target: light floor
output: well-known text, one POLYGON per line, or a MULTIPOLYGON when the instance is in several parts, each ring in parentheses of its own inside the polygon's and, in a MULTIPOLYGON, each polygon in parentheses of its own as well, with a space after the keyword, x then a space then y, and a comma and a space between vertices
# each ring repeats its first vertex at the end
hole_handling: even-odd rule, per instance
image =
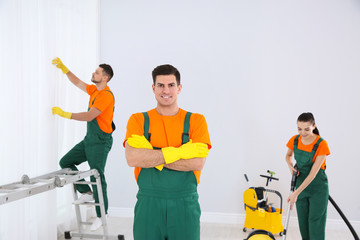
MULTIPOLYGON (((233 224, 202 223, 201 223, 201 240, 242 240, 246 238, 251 231, 249 229, 245 234, 243 231, 243 227, 241 224, 237 225, 233 224)), ((108 223, 109 234, 115 236, 121 234, 125 236, 125 240, 133 240, 132 231, 133 218, 128 218, 108 217, 107 221, 108 223)), ((343 230, 338 230, 326 229, 326 240, 350 240, 354 239, 350 231, 347 228, 343 230)), ((287 235, 287 240, 301 240, 298 228, 296 227, 289 228, 287 235)), ((93 233, 102 233, 102 228, 93 233)), ((283 238, 277 235, 275 239, 279 240, 283 238)), ((57 240, 64 240, 64 237, 61 237, 57 240)))

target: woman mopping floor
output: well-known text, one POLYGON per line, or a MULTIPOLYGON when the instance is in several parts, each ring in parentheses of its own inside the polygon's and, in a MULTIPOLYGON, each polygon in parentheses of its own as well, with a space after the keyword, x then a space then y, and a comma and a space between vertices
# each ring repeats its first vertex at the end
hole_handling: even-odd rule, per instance
POLYGON ((293 155, 295 159, 298 167, 298 173, 296 185, 296 190, 290 194, 288 200, 291 210, 295 202, 296 204, 300 232, 303 240, 308 240, 312 239, 321 240, 325 240, 325 229, 327 213, 327 208, 329 196, 328 183, 327 177, 325 173, 326 164, 326 158, 330 153, 327 142, 320 136, 312 113, 302 113, 297 120, 297 125, 299 134, 292 137, 287 144, 288 150, 286 157, 286 161, 290 169, 291 173, 296 172, 293 166, 293 155))

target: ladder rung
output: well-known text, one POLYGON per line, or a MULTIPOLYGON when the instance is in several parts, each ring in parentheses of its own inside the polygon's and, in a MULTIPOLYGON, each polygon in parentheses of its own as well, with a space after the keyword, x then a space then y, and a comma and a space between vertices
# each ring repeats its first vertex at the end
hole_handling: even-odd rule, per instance
POLYGON ((31 184, 34 183, 38 183, 49 182, 53 182, 54 181, 54 177, 46 179, 36 179, 31 182, 31 184))
POLYGON ((78 185, 82 184, 87 185, 89 184, 96 185, 96 182, 84 181, 80 181, 72 183, 77 185, 80 184, 78 185))
POLYGON ((81 171, 75 171, 69 170, 71 171, 67 171, 66 174, 69 175, 75 175, 81 173, 81 171))
POLYGON ((113 240, 124 239, 124 236, 122 235, 114 236, 106 235, 106 236, 102 234, 95 234, 81 233, 71 232, 71 237, 73 237, 83 239, 102 239, 113 240))
POLYGON ((91 222, 80 222, 80 224, 87 225, 91 225, 93 223, 91 222))
POLYGON ((85 202, 83 203, 72 203, 75 205, 85 205, 96 206, 100 206, 100 204, 99 203, 85 202))
MULTIPOLYGON (((95 176, 96 179, 99 176, 96 169, 93 169, 85 172, 77 172, 77 174, 71 175, 57 175, 55 180, 55 184, 57 187, 61 187, 67 184, 71 183, 78 182, 82 179, 92 176, 95 176)), ((93 184, 92 182, 91 184, 93 184)), ((96 184, 95 182, 94 184, 96 184)))

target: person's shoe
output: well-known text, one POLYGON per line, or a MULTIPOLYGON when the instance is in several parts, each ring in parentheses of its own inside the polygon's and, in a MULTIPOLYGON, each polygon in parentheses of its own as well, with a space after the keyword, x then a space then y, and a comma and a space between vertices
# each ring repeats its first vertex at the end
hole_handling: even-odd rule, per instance
POLYGON ((82 204, 82 203, 94 201, 94 197, 93 194, 92 194, 84 193, 86 194, 82 194, 82 196, 80 198, 73 202, 73 204, 82 204))
MULTIPOLYGON (((98 217, 97 217, 92 224, 90 228, 91 231, 95 231, 100 227, 102 226, 102 219, 98 217)), ((108 216, 109 215, 106 215, 106 219, 108 216)))

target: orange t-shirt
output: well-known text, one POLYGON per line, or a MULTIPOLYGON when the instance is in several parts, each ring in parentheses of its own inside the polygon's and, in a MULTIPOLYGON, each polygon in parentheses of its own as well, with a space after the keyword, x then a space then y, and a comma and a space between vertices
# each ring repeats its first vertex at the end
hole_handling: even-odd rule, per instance
MULTIPOLYGON (((153 109, 147 112, 149 116, 149 133, 151 133, 151 137, 150 142, 153 147, 161 148, 168 147, 180 147, 182 143, 182 136, 186 112, 185 110, 179 109, 179 112, 173 116, 164 116, 157 113, 156 109, 153 109)), ((189 137, 194 142, 199 142, 207 144, 209 149, 211 149, 211 144, 206 121, 204 116, 193 112, 190 118, 189 137)), ((132 134, 140 135, 140 136, 144 135, 144 117, 142 113, 137 113, 132 115, 128 121, 126 136, 123 145, 125 148, 125 143, 132 134)), ((199 184, 200 178, 201 171, 193 171, 199 184)), ((137 179, 141 170, 139 167, 135 167, 135 178, 137 179)))
MULTIPOLYGON (((327 142, 324 140, 322 140, 319 145, 317 150, 312 161, 314 162, 317 156, 319 156, 326 155, 326 156, 330 155, 330 151, 327 142)), ((313 148, 313 147, 316 143, 319 140, 320 136, 317 136, 317 137, 311 144, 305 145, 301 142, 301 136, 299 136, 298 140, 298 144, 297 148, 300 150, 308 152, 311 152, 313 148)), ((295 135, 288 141, 287 145, 286 145, 289 149, 294 150, 294 141, 297 135, 295 135)), ((325 170, 326 160, 327 159, 325 159, 323 164, 322 164, 321 168, 325 170)))
POLYGON ((113 114, 115 101, 113 96, 110 92, 109 93, 110 89, 107 85, 103 90, 99 91, 98 92, 96 85, 87 85, 86 89, 88 94, 90 95, 90 97, 89 108, 94 107, 101 111, 100 115, 96 117, 97 122, 101 130, 106 133, 110 133, 114 130, 112 128, 113 114))

